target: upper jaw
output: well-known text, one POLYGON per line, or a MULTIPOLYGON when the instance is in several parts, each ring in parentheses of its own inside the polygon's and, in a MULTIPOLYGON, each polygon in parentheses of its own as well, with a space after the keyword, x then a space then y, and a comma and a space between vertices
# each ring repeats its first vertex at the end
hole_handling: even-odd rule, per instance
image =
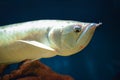
POLYGON ((97 27, 103 24, 101 23, 91 23, 86 26, 86 27, 90 28, 95 27, 97 27))

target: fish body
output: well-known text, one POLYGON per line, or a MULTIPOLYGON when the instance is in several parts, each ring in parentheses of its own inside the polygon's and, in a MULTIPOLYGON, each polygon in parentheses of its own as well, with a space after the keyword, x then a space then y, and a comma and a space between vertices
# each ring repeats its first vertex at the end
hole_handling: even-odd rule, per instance
POLYGON ((68 56, 76 53, 80 51, 84 48, 85 48, 91 39, 97 26, 101 25, 100 24, 92 23, 88 23, 76 21, 68 20, 39 20, 37 21, 32 21, 21 23, 14 24, 3 26, 0 27, 0 64, 7 64, 16 63, 22 61, 26 59, 30 59, 34 60, 42 58, 47 58, 52 57, 57 55, 64 56, 68 56))

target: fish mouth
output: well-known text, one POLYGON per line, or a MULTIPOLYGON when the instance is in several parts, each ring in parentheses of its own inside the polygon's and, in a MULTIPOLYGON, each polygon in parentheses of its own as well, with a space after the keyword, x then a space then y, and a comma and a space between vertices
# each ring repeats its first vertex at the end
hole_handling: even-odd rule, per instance
POLYGON ((87 25, 85 27, 82 33, 82 35, 81 33, 77 40, 77 45, 79 42, 83 37, 89 29, 91 29, 95 30, 95 28, 101 25, 102 25, 101 21, 100 23, 90 23, 87 25))
POLYGON ((103 22, 99 22, 99 23, 95 25, 97 27, 103 24, 101 23, 103 22))
POLYGON ((95 28, 101 25, 102 25, 101 21, 100 23, 89 23, 85 28, 86 31, 90 29, 91 28, 95 28))

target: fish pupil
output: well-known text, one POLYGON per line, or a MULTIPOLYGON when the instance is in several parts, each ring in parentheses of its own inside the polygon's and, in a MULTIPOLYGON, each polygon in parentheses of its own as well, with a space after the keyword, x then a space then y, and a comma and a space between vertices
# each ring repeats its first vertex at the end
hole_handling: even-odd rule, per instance
POLYGON ((75 32, 80 32, 80 30, 76 30, 75 32))

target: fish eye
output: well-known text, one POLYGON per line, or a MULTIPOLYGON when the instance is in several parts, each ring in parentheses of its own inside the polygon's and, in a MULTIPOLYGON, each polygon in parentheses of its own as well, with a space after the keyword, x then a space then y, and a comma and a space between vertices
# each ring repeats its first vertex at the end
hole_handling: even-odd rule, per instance
POLYGON ((75 25, 74 27, 74 31, 77 33, 81 31, 81 26, 79 25, 75 25))

